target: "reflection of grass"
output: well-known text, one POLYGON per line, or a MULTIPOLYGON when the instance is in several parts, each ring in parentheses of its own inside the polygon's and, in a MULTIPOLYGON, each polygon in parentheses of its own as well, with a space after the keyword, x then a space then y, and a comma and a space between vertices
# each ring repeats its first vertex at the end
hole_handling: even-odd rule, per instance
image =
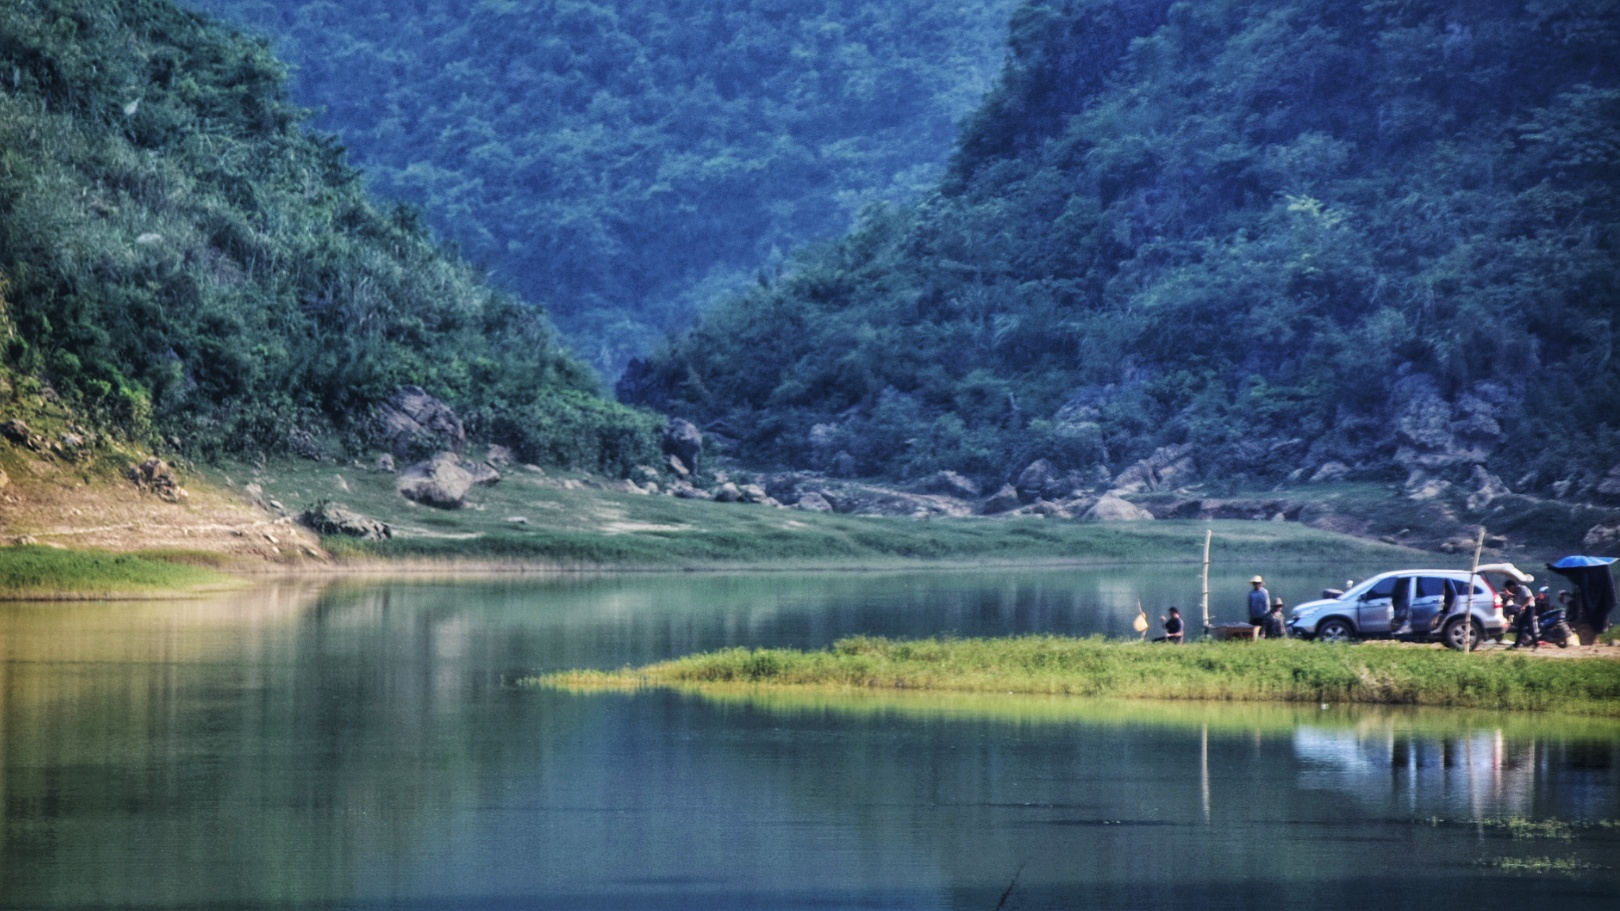
POLYGON ((0 598, 15 600, 59 598, 70 595, 77 598, 179 591, 229 583, 232 579, 205 567, 214 557, 186 552, 152 552, 148 554, 119 554, 89 550, 67 550, 36 546, 0 548, 0 598))
MULTIPOLYGON (((1430 823, 1435 826, 1454 825, 1490 830, 1504 831, 1514 839, 1554 839, 1568 841, 1575 837, 1577 824, 1553 818, 1539 820, 1515 816, 1511 817, 1491 817, 1452 821, 1437 817, 1431 818, 1430 823)), ((1578 824, 1584 826, 1608 827, 1613 822, 1606 820, 1596 823, 1578 824)))
MULTIPOLYGON (((825 687, 776 687, 747 684, 672 684, 671 688, 701 697, 705 701, 792 716, 858 716, 938 720, 961 719, 997 721, 1016 725, 1073 724, 1192 730, 1207 728, 1210 732, 1290 735, 1301 727, 1356 730, 1379 736, 1466 737, 1484 731, 1496 732, 1512 742, 1552 737, 1567 742, 1611 743, 1620 738, 1620 719, 1397 706, 1326 706, 1293 703, 1180 701, 1094 698, 998 693, 896 690, 859 690, 825 687)), ((610 674, 611 691, 633 692, 638 684, 610 674)), ((584 693, 591 688, 569 686, 584 693)))
POLYGON ((1068 695, 1145 699, 1362 703, 1550 711, 1620 717, 1620 662, 1606 660, 1540 661, 1518 656, 1464 654, 1440 650, 1340 647, 1292 641, 1172 647, 1048 636, 1010 638, 900 641, 851 636, 822 651, 735 648, 612 673, 582 672, 544 678, 550 684, 574 687, 717 684, 869 690, 929 690, 1068 695))
POLYGON ((1584 863, 1573 858, 1532 857, 1527 858, 1501 857, 1488 861, 1483 861, 1482 865, 1508 871, 1538 873, 1574 873, 1586 869, 1598 869, 1595 865, 1584 863))

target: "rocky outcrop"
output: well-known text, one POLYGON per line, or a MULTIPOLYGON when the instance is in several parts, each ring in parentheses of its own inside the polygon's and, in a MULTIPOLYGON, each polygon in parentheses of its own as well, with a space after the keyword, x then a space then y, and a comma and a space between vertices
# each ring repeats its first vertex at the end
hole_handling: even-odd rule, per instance
POLYGON ((27 424, 19 419, 10 419, 0 423, 0 437, 15 445, 24 447, 36 452, 44 452, 48 446, 48 442, 44 437, 34 434, 27 424))
POLYGON ((465 430, 460 420, 446 404, 413 384, 400 388, 377 408, 373 422, 373 434, 377 444, 401 458, 420 458, 427 454, 442 451, 459 452, 465 442, 465 430))
POLYGON ((672 459, 671 466, 678 474, 685 475, 699 471, 699 462, 703 441, 703 434, 695 424, 682 418, 672 418, 661 433, 661 442, 664 453, 672 459))
POLYGON ((1601 524, 1591 527, 1583 538, 1583 546, 1588 552, 1611 553, 1620 548, 1620 524, 1601 524))
POLYGON ((443 509, 457 509, 464 505, 467 492, 475 482, 473 475, 461 466, 458 456, 452 452, 442 452, 432 458, 412 465, 401 471, 396 482, 396 490, 406 498, 425 505, 443 509))
POLYGON ((1343 462, 1335 460, 1331 460, 1322 464, 1309 478, 1309 483, 1331 483, 1344 480, 1351 474, 1351 468, 1343 462))
POLYGON ((1162 490, 1181 485, 1190 480, 1195 470, 1195 463, 1191 456, 1192 446, 1185 445, 1160 447, 1152 455, 1133 464, 1118 474, 1112 482, 1110 492, 1116 495, 1162 490))
POLYGON ((1100 522, 1139 521, 1152 520, 1154 517, 1152 513, 1125 500, 1111 493, 1102 496, 1081 517, 1087 521, 1100 522))
POLYGON ((1406 469, 1443 470, 1485 462, 1506 439, 1499 421, 1500 408, 1509 398, 1507 390, 1495 384, 1483 383, 1449 401, 1442 397, 1438 383, 1428 374, 1415 373, 1403 377, 1394 384, 1390 398, 1394 408, 1395 462, 1406 469))
POLYGON ((322 535, 353 537, 362 540, 380 541, 392 538, 392 531, 389 525, 333 503, 323 503, 302 513, 299 518, 301 523, 322 535))
POLYGON ((1475 464, 1473 469, 1469 484, 1473 489, 1465 501, 1465 508, 1471 512, 1481 512, 1490 507, 1493 502, 1512 493, 1506 484, 1498 477, 1487 472, 1483 466, 1475 464))
POLYGON ((171 466, 166 462, 156 457, 150 457, 140 464, 129 469, 127 475, 139 489, 154 494, 165 501, 177 503, 188 499, 188 493, 179 484, 171 466))

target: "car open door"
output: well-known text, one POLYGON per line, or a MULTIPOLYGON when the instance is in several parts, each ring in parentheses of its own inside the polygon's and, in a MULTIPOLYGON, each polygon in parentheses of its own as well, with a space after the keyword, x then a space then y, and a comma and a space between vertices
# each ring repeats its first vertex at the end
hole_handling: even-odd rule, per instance
POLYGON ((1357 627, 1360 635, 1386 635, 1391 631, 1392 601, 1398 586, 1410 586, 1411 576, 1397 576, 1382 580, 1362 594, 1357 606, 1357 627))

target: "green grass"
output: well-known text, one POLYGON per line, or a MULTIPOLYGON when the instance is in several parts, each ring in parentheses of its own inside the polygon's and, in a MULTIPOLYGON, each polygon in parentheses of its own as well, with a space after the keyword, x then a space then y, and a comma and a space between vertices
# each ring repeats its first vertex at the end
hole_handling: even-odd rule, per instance
POLYGON ((1552 712, 1620 717, 1620 661, 1593 659, 1559 661, 1506 655, 1461 654, 1440 649, 1326 645, 1293 641, 1250 643, 1201 643, 1178 647, 1049 636, 1024 636, 1015 638, 896 640, 867 637, 846 638, 821 651, 734 648, 616 672, 584 671, 547 676, 533 682, 566 687, 723 686, 984 692, 1141 699, 1359 703, 1552 712))
POLYGON ((395 492, 393 473, 298 460, 278 460, 261 469, 237 465, 213 474, 213 479, 239 490, 251 481, 293 513, 321 500, 330 500, 392 525, 395 537, 379 543, 327 538, 326 546, 344 560, 487 561, 601 567, 687 568, 691 567, 806 568, 973 562, 1190 563, 1199 560, 1205 527, 1214 528, 1216 559, 1315 560, 1412 563, 1423 559, 1417 552, 1319 531, 1296 523, 1177 521, 1101 524, 1036 519, 930 519, 860 517, 622 493, 588 486, 582 475, 538 474, 513 465, 493 487, 473 489, 463 510, 443 511, 407 502, 395 492))
POLYGON ((83 599, 180 592, 235 583, 231 577, 207 568, 214 563, 213 555, 184 552, 150 552, 142 554, 120 554, 91 550, 67 550, 38 546, 0 548, 0 599, 25 600, 83 599))

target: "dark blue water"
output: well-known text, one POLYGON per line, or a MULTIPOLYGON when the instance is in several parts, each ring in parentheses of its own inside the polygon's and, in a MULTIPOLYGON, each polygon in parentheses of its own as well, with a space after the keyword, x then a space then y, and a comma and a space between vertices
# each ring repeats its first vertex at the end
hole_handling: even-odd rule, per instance
MULTIPOLYGON (((1197 596, 1196 569, 668 577, 419 584, 278 585, 205 603, 0 606, 0 908, 904 908, 908 909, 1514 907, 1613 908, 1620 894, 1620 829, 1597 824, 1620 819, 1620 731, 1613 724, 1315 707, 1107 705, 1052 699, 814 696, 710 699, 666 693, 581 695, 515 685, 527 673, 576 666, 615 667, 728 644, 819 646, 848 633, 981 635, 1033 631, 1129 635, 1139 596, 1150 611, 1197 596), (1560 837, 1516 838, 1496 818, 1566 822, 1560 837)), ((1307 567, 1279 574, 1272 588, 1297 601, 1326 583, 1307 567)), ((1243 592, 1242 576, 1217 580, 1217 591, 1243 592)))

